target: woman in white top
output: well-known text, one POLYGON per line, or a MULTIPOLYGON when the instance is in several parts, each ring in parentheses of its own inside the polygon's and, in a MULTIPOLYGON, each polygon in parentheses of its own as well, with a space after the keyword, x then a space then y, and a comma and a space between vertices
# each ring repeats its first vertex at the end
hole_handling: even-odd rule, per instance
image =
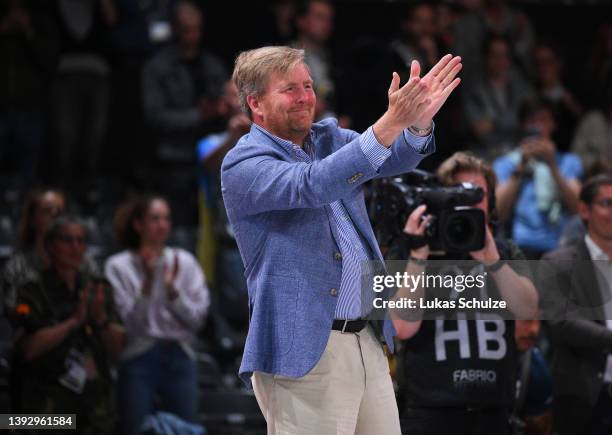
POLYGON ((209 306, 209 293, 202 270, 193 255, 184 250, 166 246, 171 227, 170 209, 166 200, 158 196, 136 198, 119 209, 115 218, 115 227, 118 238, 125 250, 109 258, 105 266, 105 275, 113 285, 116 308, 125 326, 127 337, 127 342, 121 357, 118 386, 119 404, 122 432, 130 435, 136 432, 146 416, 154 412, 154 399, 159 398, 163 409, 173 413, 188 421, 195 421, 198 400, 197 377, 197 367, 194 356, 193 345, 202 326, 209 306))

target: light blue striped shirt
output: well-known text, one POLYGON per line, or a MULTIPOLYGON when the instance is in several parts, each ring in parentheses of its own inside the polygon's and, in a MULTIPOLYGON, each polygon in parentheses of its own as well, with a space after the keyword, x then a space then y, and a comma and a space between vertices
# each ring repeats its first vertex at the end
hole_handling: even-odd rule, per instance
MULTIPOLYGON (((337 228, 339 250, 342 256, 342 273, 337 305, 335 312, 335 319, 354 319, 366 316, 372 308, 371 304, 361 300, 361 278, 362 274, 361 265, 375 259, 375 255, 355 227, 341 199, 324 206, 331 221, 337 228)), ((361 138, 360 145, 366 157, 374 169, 378 170, 385 161, 392 153, 391 149, 385 147, 376 140, 372 127, 369 127, 361 138)), ((301 161, 309 163, 317 159, 315 145, 312 140, 312 134, 306 138, 303 149, 298 145, 274 135, 255 123, 254 126, 284 148, 295 155, 301 161)), ((408 143, 418 152, 422 154, 427 152, 430 142, 431 135, 424 137, 414 135, 406 129, 403 133, 408 143)))

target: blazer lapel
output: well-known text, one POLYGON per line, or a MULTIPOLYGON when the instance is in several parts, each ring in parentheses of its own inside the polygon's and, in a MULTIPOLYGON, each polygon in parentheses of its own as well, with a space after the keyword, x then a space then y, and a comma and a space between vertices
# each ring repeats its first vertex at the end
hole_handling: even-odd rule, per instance
POLYGON ((583 299, 584 303, 583 306, 589 307, 592 311, 593 319, 600 324, 606 318, 603 306, 604 302, 602 298, 602 290, 599 284, 600 279, 606 280, 603 276, 598 278, 599 273, 593 263, 590 261, 591 257, 585 242, 581 240, 576 246, 576 253, 574 265, 576 272, 572 279, 575 279, 574 287, 585 296, 577 300, 583 299))

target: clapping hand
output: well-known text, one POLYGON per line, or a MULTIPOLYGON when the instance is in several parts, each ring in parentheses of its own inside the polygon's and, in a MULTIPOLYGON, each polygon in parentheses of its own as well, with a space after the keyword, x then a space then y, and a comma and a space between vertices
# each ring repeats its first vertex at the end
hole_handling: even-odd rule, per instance
POLYGON ((168 298, 172 300, 178 296, 178 293, 174 285, 174 282, 178 274, 179 270, 179 261, 178 254, 174 252, 174 257, 172 265, 165 265, 164 278, 164 286, 167 292, 168 298))
POLYGON ((87 321, 88 313, 88 308, 87 306, 89 297, 89 293, 91 289, 91 283, 88 283, 79 293, 79 300, 75 311, 72 316, 75 320, 76 325, 79 326, 83 325, 87 321))
POLYGON ((421 67, 416 59, 412 61, 409 80, 400 88, 400 76, 395 71, 388 92, 388 107, 386 112, 372 127, 377 140, 385 146, 389 147, 401 131, 412 126, 421 129, 428 129, 432 124, 433 117, 439 110, 453 90, 459 85, 460 81, 456 76, 462 67, 460 57, 454 57, 450 53, 441 59, 424 77, 420 78, 421 67))
POLYGON ((150 295, 158 257, 155 251, 147 249, 142 249, 139 253, 142 262, 145 278, 143 287, 142 291, 143 295, 148 297, 150 295))
MULTIPOLYGON (((459 85, 461 79, 456 77, 459 72, 462 68, 461 59, 460 57, 447 54, 441 58, 439 62, 420 80, 426 87, 426 103, 420 110, 418 118, 413 125, 418 127, 425 128, 429 126, 434 116, 440 109, 454 89, 459 85)), ((420 69, 416 60, 412 60, 411 71, 415 64, 420 69)))
POLYGON ((106 283, 103 281, 98 281, 95 285, 94 291, 95 291, 94 297, 92 301, 89 306, 89 311, 93 321, 98 326, 102 325, 107 322, 108 318, 105 305, 105 287, 106 283))

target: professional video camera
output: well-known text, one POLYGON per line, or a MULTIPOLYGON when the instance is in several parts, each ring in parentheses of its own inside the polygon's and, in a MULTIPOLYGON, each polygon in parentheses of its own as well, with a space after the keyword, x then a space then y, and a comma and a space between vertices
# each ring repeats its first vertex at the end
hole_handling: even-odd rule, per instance
POLYGON ((415 208, 425 203, 427 207, 426 213, 432 216, 424 236, 431 250, 458 253, 463 253, 482 249, 485 241, 485 215, 483 211, 473 206, 483 199, 483 189, 467 182, 456 186, 442 186, 435 175, 421 170, 416 170, 401 176, 381 179, 373 186, 373 192, 370 204, 370 218, 374 224, 379 242, 383 245, 389 245, 398 238, 404 238, 408 244, 415 239, 406 236, 403 230, 407 218, 415 208))

